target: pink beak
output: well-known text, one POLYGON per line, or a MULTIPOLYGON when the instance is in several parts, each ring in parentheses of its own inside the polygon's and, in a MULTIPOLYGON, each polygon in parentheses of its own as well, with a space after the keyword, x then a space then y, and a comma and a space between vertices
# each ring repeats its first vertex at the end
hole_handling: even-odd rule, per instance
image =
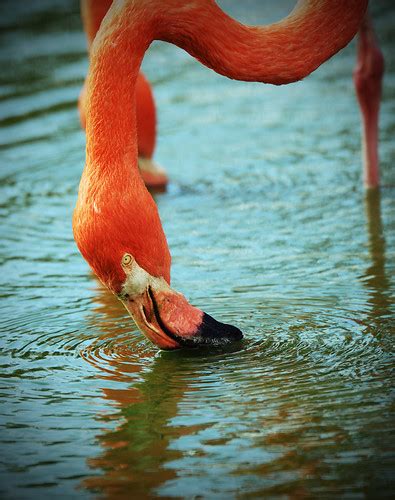
POLYGON ((132 298, 127 298, 122 301, 139 328, 150 340, 161 348, 167 350, 185 347, 197 347, 203 345, 224 345, 242 339, 243 335, 239 329, 231 325, 221 323, 199 309, 189 304, 185 297, 169 288, 165 290, 155 290, 152 286, 148 286, 143 293, 132 298))

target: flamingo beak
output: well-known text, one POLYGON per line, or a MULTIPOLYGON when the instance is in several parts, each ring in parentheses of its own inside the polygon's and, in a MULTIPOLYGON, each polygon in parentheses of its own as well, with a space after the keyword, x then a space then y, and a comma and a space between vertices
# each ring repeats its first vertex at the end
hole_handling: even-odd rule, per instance
POLYGON ((183 295, 174 291, 166 284, 161 283, 157 287, 155 282, 151 282, 142 292, 132 297, 122 297, 122 301, 138 327, 150 340, 161 348, 167 350, 185 347, 197 347, 203 345, 224 345, 242 339, 243 335, 239 329, 231 325, 221 323, 199 309, 189 304, 183 295))

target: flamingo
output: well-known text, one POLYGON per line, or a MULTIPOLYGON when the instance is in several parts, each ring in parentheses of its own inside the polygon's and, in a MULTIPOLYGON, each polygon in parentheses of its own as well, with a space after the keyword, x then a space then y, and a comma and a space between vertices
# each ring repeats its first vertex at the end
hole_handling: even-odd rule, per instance
POLYGON ((114 3, 104 19, 92 45, 86 92, 86 132, 87 136, 86 163, 82 174, 76 206, 73 216, 73 231, 79 250, 99 279, 121 300, 141 331, 160 348, 167 349, 231 342, 242 339, 242 333, 237 327, 221 323, 189 303, 185 297, 170 287, 170 254, 155 202, 147 190, 138 170, 137 124, 135 91, 140 66, 145 52, 153 40, 163 40, 177 45, 220 74, 239 80, 257 81, 279 85, 301 80, 348 43, 358 30, 367 6, 367 0, 348 0, 340 3, 329 0, 300 0, 291 14, 279 22, 261 27, 248 27, 237 22, 224 13, 213 0, 121 0, 114 3))
MULTIPOLYGON (((165 189, 168 182, 168 178, 164 170, 153 161, 156 139, 156 109, 152 89, 145 75, 140 71, 137 78, 136 85, 136 108, 138 139, 139 169, 146 185, 150 190, 160 191, 165 189)), ((81 15, 88 45, 88 52, 100 26, 101 22, 112 3, 112 0, 81 0, 81 15)), ((84 129, 86 125, 85 99, 86 101, 86 84, 84 82, 78 101, 78 105, 81 125, 84 129)))

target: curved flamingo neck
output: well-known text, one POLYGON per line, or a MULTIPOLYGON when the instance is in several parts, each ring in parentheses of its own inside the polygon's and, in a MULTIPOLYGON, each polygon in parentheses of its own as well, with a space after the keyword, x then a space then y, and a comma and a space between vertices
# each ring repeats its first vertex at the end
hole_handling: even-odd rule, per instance
POLYGON ((79 249, 94 271, 109 288, 117 293, 121 290, 125 277, 120 264, 123 255, 128 252, 135 258, 138 264, 152 276, 161 277, 170 283, 170 254, 155 202, 147 190, 138 169, 138 158, 135 91, 139 68, 144 54, 152 39, 150 26, 142 16, 124 9, 117 10, 117 3, 111 7, 112 15, 105 17, 92 45, 90 56, 90 68, 87 79, 86 150, 86 163, 81 180, 78 198, 73 220, 73 230, 79 249))
POLYGON ((127 16, 115 16, 111 23, 104 23, 104 27, 99 31, 91 49, 91 63, 87 85, 87 119, 86 123, 87 139, 87 163, 96 169, 101 170, 113 169, 117 166, 129 169, 134 176, 139 176, 137 166, 137 150, 136 100, 135 96, 138 73, 144 54, 152 39, 149 35, 148 27, 144 21, 135 20, 132 26, 127 16))
MULTIPOLYGON (((156 111, 154 99, 150 84, 141 71, 139 72, 136 84, 136 107, 139 157, 151 159, 154 153, 156 141, 156 111)), ((87 39, 88 47, 88 52, 90 52, 91 46, 102 21, 112 4, 112 0, 81 0, 81 15, 87 39)), ((83 128, 85 128, 86 119, 85 116, 85 92, 83 88, 79 99, 80 117, 83 128)))
POLYGON ((157 25, 157 38, 176 44, 217 72, 233 79, 278 84, 284 84, 300 80, 309 74, 348 43, 356 32, 367 6, 367 0, 349 0, 338 2, 331 0, 300 0, 289 16, 274 24, 256 27, 242 25, 225 14, 213 0, 188 1, 170 0, 163 2, 158 0, 151 2, 157 11, 157 18, 161 20, 157 25))
POLYGON ((112 4, 111 14, 103 20, 101 29, 92 46, 89 90, 90 102, 87 123, 87 153, 96 159, 108 156, 110 148, 112 160, 115 154, 133 157, 133 163, 137 165, 136 123, 134 98, 137 75, 145 51, 154 39, 160 39, 176 44, 219 73, 235 79, 281 84, 298 80, 306 76, 349 42, 356 32, 366 10, 367 0, 348 0, 340 3, 329 0, 301 0, 289 16, 279 22, 264 27, 250 27, 242 25, 225 14, 213 0, 124 0, 112 4), (124 113, 125 109, 130 109, 130 114, 124 113))

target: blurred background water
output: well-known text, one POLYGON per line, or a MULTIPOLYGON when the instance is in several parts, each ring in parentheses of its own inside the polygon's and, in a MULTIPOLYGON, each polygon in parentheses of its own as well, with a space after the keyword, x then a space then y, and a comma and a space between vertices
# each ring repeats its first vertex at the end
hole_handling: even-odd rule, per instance
MULTIPOLYGON (((77 251, 71 231, 71 217, 84 160, 85 137, 79 126, 76 100, 87 70, 86 47, 77 0, 2 1, 0 5, 1 221, 1 363, 0 494, 2 498, 43 498, 47 496, 90 498, 201 497, 213 498, 294 497, 389 497, 394 494, 394 414, 393 383, 395 196, 395 123, 394 8, 390 0, 372 4, 375 24, 386 60, 380 146, 383 186, 380 193, 366 195, 361 184, 360 123, 351 77, 355 56, 355 41, 303 82, 283 87, 234 82, 214 74, 177 48, 163 43, 153 43, 142 65, 154 88, 158 108, 159 134, 156 158, 168 171, 171 181, 168 191, 156 197, 173 257, 173 285, 198 306, 222 321, 235 324, 245 332, 244 344, 231 350, 160 352, 137 331, 120 303, 100 286, 77 251)), ((290 10, 293 2, 221 1, 220 6, 243 22, 262 24, 278 20, 290 10)))

